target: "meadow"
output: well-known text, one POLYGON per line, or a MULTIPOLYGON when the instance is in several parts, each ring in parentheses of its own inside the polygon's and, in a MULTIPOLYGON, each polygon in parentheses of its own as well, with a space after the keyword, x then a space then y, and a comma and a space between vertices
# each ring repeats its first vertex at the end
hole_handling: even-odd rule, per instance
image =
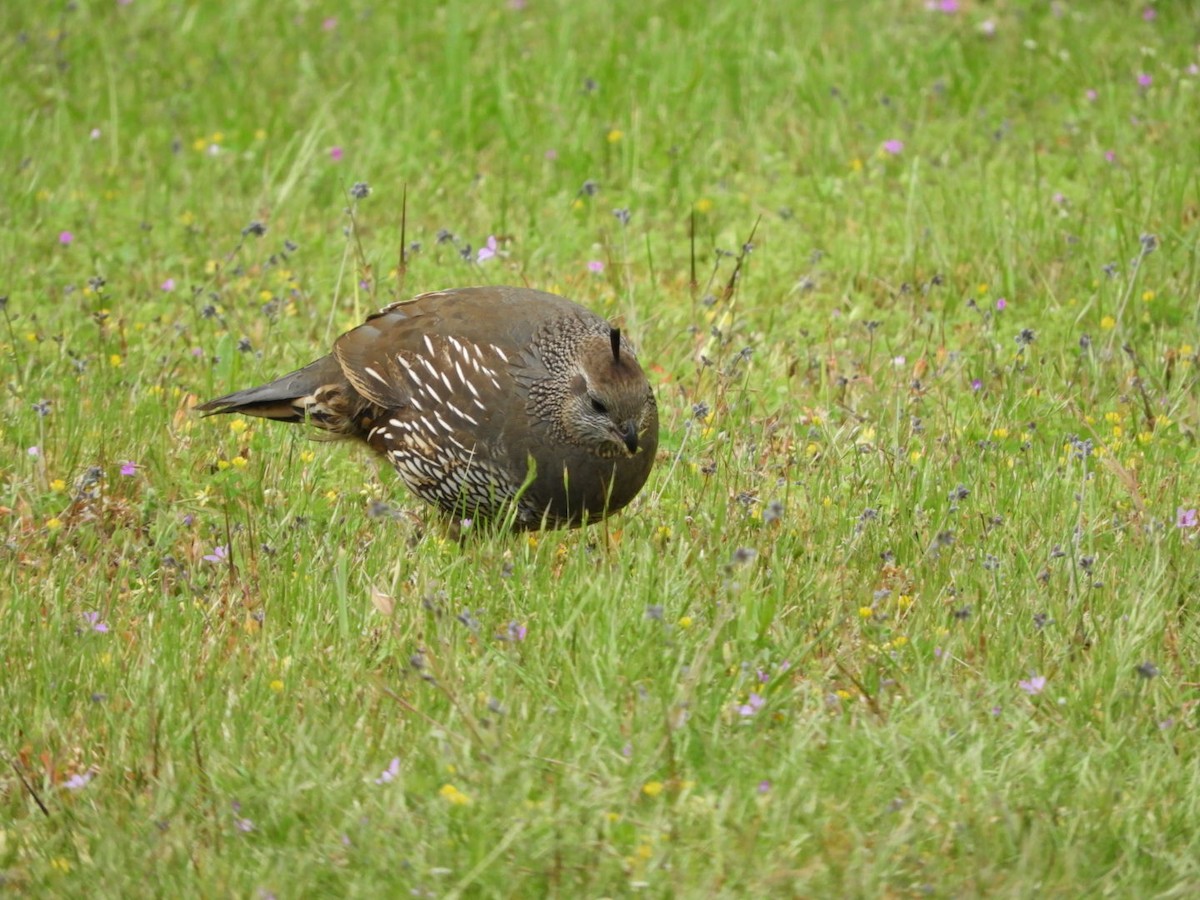
POLYGON ((0 404, 0 888, 14 896, 601 897, 1196 896, 1200 891, 1200 478, 1198 466, 1200 11, 1185 2, 915 0, 352 2, 62 0, 0 7, 0 404), (390 300, 440 288, 494 282, 561 292, 622 325, 649 371, 663 420, 658 462, 644 491, 620 517, 574 532, 453 534, 369 453, 274 422, 194 415, 195 403, 274 377, 324 355, 335 337, 390 300))

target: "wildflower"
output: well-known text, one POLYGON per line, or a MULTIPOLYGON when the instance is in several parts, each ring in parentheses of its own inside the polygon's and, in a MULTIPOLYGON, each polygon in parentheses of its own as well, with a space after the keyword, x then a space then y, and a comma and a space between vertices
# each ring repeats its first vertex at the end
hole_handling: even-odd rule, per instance
POLYGON ((1002 311, 1006 309, 1007 303, 1006 298, 1001 297, 996 300, 996 308, 998 311, 1002 311))
POLYGON ((971 385, 971 389, 973 392, 977 392, 982 389, 983 384, 981 380, 977 378, 972 380, 971 385))
POLYGON ((619 142, 624 138, 624 133, 618 129, 612 129, 607 136, 607 141, 614 144, 619 142))
POLYGON ((212 553, 204 556, 202 560, 214 563, 220 563, 225 562, 228 558, 228 546, 222 545, 216 547, 212 553))
POLYGON ((1147 660, 1136 667, 1136 671, 1139 677, 1148 680, 1157 676, 1161 672, 1153 662, 1147 660))
POLYGON ((93 631, 100 633, 107 633, 110 627, 100 619, 100 613, 95 611, 83 612, 83 619, 93 631))
POLYGON ((63 246, 68 246, 72 244, 74 240, 74 236, 72 232, 65 230, 58 235, 59 243, 63 246))
POLYGON ((255 827, 253 822, 250 819, 242 817, 235 817, 234 822, 236 829, 243 833, 248 833, 253 831, 255 827))
POLYGON ((390 783, 400 776, 400 757, 394 757, 387 768, 374 780, 376 784, 380 785, 390 783))
POLYGON ((772 524, 778 521, 782 518, 785 508, 782 502, 775 500, 769 503, 762 513, 762 519, 765 524, 772 524))
POLYGON ((102 132, 98 127, 95 127, 90 130, 89 134, 89 138, 94 141, 100 139, 102 132))
POLYGON ((642 792, 649 797, 657 797, 662 793, 664 786, 662 782, 658 781, 651 781, 645 783, 642 788, 642 792))
POLYGON ((508 623, 506 630, 505 639, 515 643, 524 641, 527 635, 527 626, 514 621, 508 623))
POLYGON ((1111 330, 1115 328, 1116 322, 1115 318, 1110 315, 1105 315, 1100 322, 1100 327, 1104 330, 1111 330))
POLYGON ((87 786, 95 776, 92 772, 86 772, 84 773, 76 773, 63 782, 63 787, 69 790, 79 790, 87 786))
POLYGON ((266 233, 266 226, 258 220, 253 220, 248 225, 243 228, 241 233, 243 237, 250 235, 261 237, 266 233))
POLYGON ((356 200, 361 200, 366 198, 371 193, 371 189, 368 183, 364 182, 356 182, 350 190, 351 197, 356 200))
POLYGON ((334 30, 337 28, 338 22, 337 17, 329 16, 322 21, 322 30, 329 32, 334 30))
POLYGON ((748 717, 752 716, 765 705, 766 701, 759 693, 752 692, 749 696, 747 703, 736 706, 736 710, 741 717, 748 717))
POLYGON ((1094 89, 1088 89, 1085 93, 1085 98, 1090 102, 1096 102, 1098 98, 1098 92, 1094 89))
POLYGON ((886 140, 882 145, 883 151, 890 155, 896 156, 903 152, 904 148, 904 144, 903 141, 895 139, 886 140))
POLYGON ((1019 681, 1018 686, 1021 690, 1031 696, 1035 696, 1039 694, 1044 690, 1047 680, 1044 676, 1033 674, 1029 679, 1019 681))
POLYGON ((604 264, 602 261, 594 260, 587 263, 587 267, 590 272, 597 274, 604 272, 604 264))
POLYGON ((1151 22, 1155 20, 1157 15, 1156 9, 1152 6, 1148 6, 1143 9, 1141 16, 1144 21, 1151 22))
POLYGON ((335 163, 338 163, 342 161, 344 154, 343 148, 340 146, 332 146, 329 151, 330 160, 335 163))
POLYGON ((1195 508, 1187 509, 1183 507, 1177 508, 1176 523, 1176 528, 1193 528, 1200 524, 1200 516, 1195 508))
POLYGON ((122 464, 120 471, 120 474, 124 476, 129 477, 136 475, 137 469, 139 468, 138 464, 131 461, 127 461, 122 464))
POLYGON ((593 180, 589 179, 584 182, 579 192, 587 196, 593 196, 597 194, 599 190, 599 184, 593 180))
POLYGON ((1105 151, 1104 156, 1105 160, 1110 163, 1114 163, 1116 160, 1116 155, 1114 150, 1108 149, 1110 150, 1105 151))
POLYGON ((772 786, 771 780, 763 779, 758 784, 756 788, 756 792, 761 795, 769 792, 772 786))
POLYGON ((1019 332, 1015 339, 1019 346, 1027 346, 1033 343, 1036 339, 1036 332, 1032 329, 1026 328, 1019 332))
POLYGON ((1152 84, 1153 80, 1152 76, 1146 73, 1140 73, 1137 77, 1137 83, 1140 88, 1145 89, 1149 88, 1152 84))
POLYGON ((461 806, 469 805, 472 802, 470 797, 462 792, 452 784, 446 783, 439 790, 439 795, 452 805, 461 806))
POLYGON ((553 148, 548 148, 544 153, 544 160, 552 162, 558 160, 558 154, 557 150, 553 148))
POLYGON ((613 214, 623 226, 627 226, 631 219, 631 211, 627 208, 619 208, 613 210, 613 214))
POLYGON ((481 263, 496 256, 498 246, 496 237, 493 235, 489 235, 484 246, 479 249, 477 253, 477 262, 481 263))

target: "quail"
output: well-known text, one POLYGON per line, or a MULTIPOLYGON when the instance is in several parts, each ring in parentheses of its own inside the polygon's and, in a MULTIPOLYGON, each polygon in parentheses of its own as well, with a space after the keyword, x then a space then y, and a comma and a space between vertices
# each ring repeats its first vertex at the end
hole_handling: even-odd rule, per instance
POLYGON ((389 460, 407 486, 423 500, 460 519, 510 521, 517 530, 578 526, 599 520, 625 507, 643 487, 654 461, 658 437, 657 403, 644 371, 620 330, 571 300, 552 294, 518 287, 494 286, 443 290, 392 303, 335 341, 331 354, 270 383, 229 394, 196 407, 205 414, 236 413, 289 422, 307 422, 333 436, 360 440, 389 460))

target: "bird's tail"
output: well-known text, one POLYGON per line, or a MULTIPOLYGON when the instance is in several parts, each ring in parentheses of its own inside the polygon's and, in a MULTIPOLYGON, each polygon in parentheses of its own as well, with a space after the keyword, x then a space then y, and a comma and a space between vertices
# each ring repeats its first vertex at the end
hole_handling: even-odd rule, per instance
POLYGON ((232 393, 195 406, 196 410, 207 415, 234 413, 289 422, 309 422, 334 434, 349 435, 359 431, 358 420, 364 405, 362 398, 352 389, 335 358, 331 354, 305 367, 266 384, 232 393))

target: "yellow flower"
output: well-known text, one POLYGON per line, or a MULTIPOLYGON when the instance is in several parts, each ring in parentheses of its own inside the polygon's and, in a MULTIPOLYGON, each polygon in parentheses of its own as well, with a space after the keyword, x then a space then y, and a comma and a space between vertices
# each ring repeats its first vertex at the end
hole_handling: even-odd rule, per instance
POLYGON ((684 615, 678 621, 679 627, 685 630, 689 629, 693 626, 693 621, 692 617, 684 615))
POLYGON ((60 493, 64 491, 66 487, 66 482, 60 478, 58 479, 54 479, 50 484, 50 489, 56 493, 60 493))
POLYGON ((267 133, 265 129, 261 128, 255 130, 254 136, 255 141, 262 141, 266 139, 267 133))
POLYGON ((1153 301, 1156 297, 1156 293, 1152 290, 1145 290, 1142 295, 1142 300, 1148 303, 1153 301))
POLYGON ((910 462, 914 464, 920 461, 923 455, 920 451, 912 451, 910 454, 910 462))
POLYGON ((223 140, 224 136, 222 132, 218 131, 213 133, 210 139, 211 143, 220 144, 223 140))
POLYGON ((838 689, 835 693, 840 699, 844 700, 848 700, 852 698, 852 694, 848 691, 844 689, 838 689))
POLYGON ((993 430, 993 436, 997 439, 1002 440, 1008 438, 1009 432, 1007 428, 1000 427, 993 430))
POLYGON ((1100 327, 1104 330, 1111 330, 1115 328, 1116 322, 1115 318, 1110 315, 1105 315, 1100 322, 1100 327))
POLYGON ((456 806, 463 806, 468 805, 472 802, 470 797, 462 792, 452 784, 447 783, 442 786, 439 791, 439 795, 449 803, 456 806))
POLYGON ((57 517, 53 517, 46 521, 46 526, 48 530, 53 531, 59 530, 62 526, 62 521, 57 517))
POLYGON ((695 202, 694 207, 695 211, 699 213, 708 213, 713 207, 713 202, 707 198, 701 198, 695 202))
POLYGON ((121 355, 113 353, 115 354, 110 355, 109 360, 110 365, 115 368, 119 368, 123 366, 123 359, 121 355))
POLYGON ((615 144, 622 140, 624 133, 618 129, 613 129, 608 133, 607 138, 608 142, 615 144))
POLYGON ((50 864, 52 868, 61 872, 65 873, 70 871, 72 867, 69 861, 62 857, 55 857, 50 864))
POLYGON ((849 167, 852 172, 857 173, 861 172, 863 169, 863 163, 861 159, 855 156, 849 163, 849 167))
POLYGON ((989 285, 986 283, 980 283, 977 287, 977 292, 982 295, 987 293, 989 289, 989 285))
POLYGON ((874 614, 873 608, 869 606, 861 606, 858 611, 859 616, 864 619, 869 618, 874 614))
POLYGON ((277 693, 282 692, 284 688, 284 682, 279 679, 274 679, 269 683, 270 690, 277 693))
POLYGON ((1137 438, 1138 442, 1143 445, 1151 443, 1153 440, 1153 433, 1146 431, 1138 433, 1137 438))
POLYGON ((232 466, 239 469, 245 468, 247 466, 248 462, 243 456, 239 455, 234 457, 231 461, 232 466))
POLYGON ((585 204, 582 198, 577 197, 573 200, 572 204, 572 208, 576 210, 584 209, 585 204))
POLYGON ((193 149, 201 152, 205 150, 208 145, 208 143, 205 138, 201 137, 194 140, 193 145, 193 149))
POLYGON ((315 457, 315 453, 310 450, 305 450, 300 453, 300 458, 301 462, 306 463, 311 463, 315 457))
POLYGON ((248 424, 244 419, 235 419, 229 423, 229 429, 234 435, 239 435, 246 431, 248 424))
POLYGON ((908 639, 905 635, 901 635, 894 638, 891 643, 894 648, 899 648, 904 646, 908 643, 908 639))
POLYGON ((229 460, 222 459, 217 461, 217 466, 218 470, 222 471, 227 470, 230 466, 229 460))
POLYGON ((1116 424, 1121 422, 1121 417, 1120 413, 1114 411, 1110 411, 1105 414, 1105 420, 1110 424, 1116 424))
POLYGON ((644 784, 642 788, 642 792, 649 797, 657 797, 662 793, 664 786, 662 782, 658 781, 651 781, 644 784))

